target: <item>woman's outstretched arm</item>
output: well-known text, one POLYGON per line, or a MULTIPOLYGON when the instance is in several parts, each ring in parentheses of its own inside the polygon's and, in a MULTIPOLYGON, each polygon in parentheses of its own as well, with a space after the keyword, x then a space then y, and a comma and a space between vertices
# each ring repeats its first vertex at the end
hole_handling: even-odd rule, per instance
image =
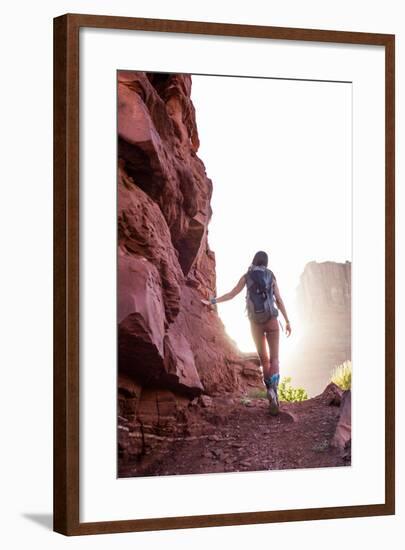
POLYGON ((281 297, 277 283, 277 281, 274 281, 274 294, 276 301, 278 307, 283 315, 284 318, 286 323, 286 333, 288 337, 291 333, 291 327, 286 310, 284 303, 281 297))
POLYGON ((209 305, 216 303, 224 302, 225 301, 230 300, 240 293, 244 287, 246 283, 245 275, 243 275, 240 279, 236 286, 229 292, 219 297, 214 298, 213 301, 203 299, 201 300, 204 304, 209 305))

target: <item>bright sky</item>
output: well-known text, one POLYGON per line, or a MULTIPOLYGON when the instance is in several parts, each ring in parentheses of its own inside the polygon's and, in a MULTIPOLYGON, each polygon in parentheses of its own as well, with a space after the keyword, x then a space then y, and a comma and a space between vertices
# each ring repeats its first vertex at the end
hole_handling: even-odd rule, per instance
MULTIPOLYGON (((212 217, 209 227, 208 241, 216 256, 218 296, 231 290, 248 267, 256 250, 265 250, 269 255, 269 267, 274 271, 294 329, 294 307, 295 289, 306 262, 329 260, 343 262, 351 258, 351 85, 342 83, 308 82, 266 79, 192 75, 192 100, 195 106, 200 143, 199 156, 205 164, 207 175, 213 180, 212 217)), ((218 305, 218 310, 229 334, 243 351, 254 351, 248 320, 245 315, 245 290, 233 300, 218 305)), ((287 347, 292 350, 294 340, 292 336, 287 347)))

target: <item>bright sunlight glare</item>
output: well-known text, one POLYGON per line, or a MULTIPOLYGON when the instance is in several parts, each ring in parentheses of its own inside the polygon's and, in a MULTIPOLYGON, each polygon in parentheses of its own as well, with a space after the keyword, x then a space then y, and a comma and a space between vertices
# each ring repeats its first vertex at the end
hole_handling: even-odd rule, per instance
MULTIPOLYGON (((315 82, 201 75, 192 75, 192 100, 195 107, 200 141, 199 156, 205 164, 207 175, 213 180, 212 217, 209 227, 208 241, 216 256, 217 296, 231 290, 248 267, 256 250, 265 250, 269 255, 269 266, 274 272, 292 324, 293 334, 289 340, 282 338, 280 344, 287 355, 293 350, 299 329, 294 308, 295 290, 307 261, 351 261, 351 108, 351 85, 346 83, 315 82)), ((235 299, 218 305, 218 311, 229 335, 243 352, 255 350, 245 310, 245 289, 235 299)))

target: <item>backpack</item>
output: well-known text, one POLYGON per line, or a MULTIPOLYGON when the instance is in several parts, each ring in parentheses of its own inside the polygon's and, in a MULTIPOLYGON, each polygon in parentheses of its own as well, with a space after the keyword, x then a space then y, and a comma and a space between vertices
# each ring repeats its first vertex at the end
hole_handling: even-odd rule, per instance
POLYGON ((275 305, 273 291, 274 274, 268 269, 261 266, 257 266, 250 269, 246 274, 246 283, 247 287, 246 302, 246 309, 249 319, 257 323, 264 323, 273 317, 278 317, 278 311, 275 305))

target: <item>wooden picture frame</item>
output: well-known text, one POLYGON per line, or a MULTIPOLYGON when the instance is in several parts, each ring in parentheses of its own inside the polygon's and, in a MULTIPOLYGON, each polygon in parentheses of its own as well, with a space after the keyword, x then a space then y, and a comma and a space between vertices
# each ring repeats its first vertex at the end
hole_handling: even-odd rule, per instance
POLYGON ((393 35, 204 22, 73 14, 68 14, 54 19, 54 530, 65 535, 76 535, 250 524, 395 514, 395 370, 394 366, 395 328, 395 282, 394 213, 395 203, 394 180, 395 131, 394 122, 394 75, 395 39, 393 35), (89 523, 80 523, 79 458, 79 286, 79 185, 79 30, 83 27, 241 37, 252 37, 273 40, 321 42, 343 44, 376 45, 385 47, 385 251, 385 327, 385 502, 380 504, 219 514, 175 517, 163 517, 89 523))

